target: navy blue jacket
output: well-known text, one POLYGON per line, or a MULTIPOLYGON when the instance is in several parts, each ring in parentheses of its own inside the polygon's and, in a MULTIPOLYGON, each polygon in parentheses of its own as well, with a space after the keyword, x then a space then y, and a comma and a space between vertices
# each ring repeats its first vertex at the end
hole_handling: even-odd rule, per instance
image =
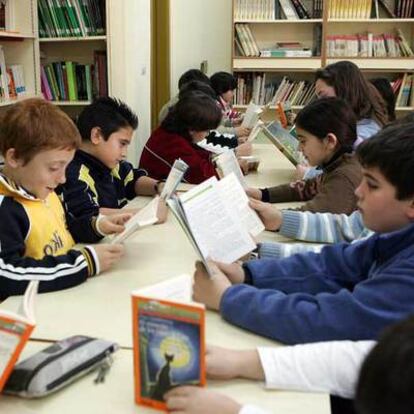
POLYGON ((136 196, 135 183, 141 177, 146 175, 145 170, 133 168, 132 164, 126 161, 120 162, 117 168, 111 170, 95 157, 81 150, 77 150, 73 159, 66 171, 66 182, 57 189, 65 208, 68 226, 69 230, 75 238, 88 242, 95 242, 102 238, 89 224, 92 217, 98 216, 100 207, 111 208, 121 208, 136 196))
POLYGON ((252 284, 235 285, 228 289, 223 296, 220 305, 222 316, 229 322, 259 334, 290 344, 335 340, 357 340, 376 339, 383 328, 414 313, 414 223, 396 232, 379 235, 375 234, 369 238, 351 244, 343 243, 324 247, 320 254, 310 253, 297 254, 284 259, 265 259, 250 261, 245 264, 246 280, 252 284))

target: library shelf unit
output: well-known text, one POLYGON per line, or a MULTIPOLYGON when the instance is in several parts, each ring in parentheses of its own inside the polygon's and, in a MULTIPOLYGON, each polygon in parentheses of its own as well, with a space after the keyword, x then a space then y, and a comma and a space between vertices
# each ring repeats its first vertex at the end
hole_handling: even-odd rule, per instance
MULTIPOLYGON (((329 55, 327 40, 329 36, 343 36, 370 33, 374 36, 386 33, 395 33, 399 29, 413 51, 414 49, 414 18, 396 18, 388 17, 388 13, 381 7, 375 10, 377 0, 372 1, 371 18, 336 18, 330 17, 330 7, 334 7, 339 0, 323 0, 322 18, 298 19, 294 20, 278 19, 239 18, 241 1, 233 0, 232 41, 232 50, 231 65, 233 73, 240 80, 242 91, 238 87, 234 103, 236 109, 244 110, 249 100, 260 95, 261 101, 256 103, 263 104, 268 103, 272 93, 267 95, 262 80, 257 81, 254 88, 253 80, 258 77, 265 78, 266 86, 270 88, 274 82, 274 89, 270 89, 271 93, 275 91, 285 77, 296 84, 302 81, 313 82, 314 74, 316 70, 329 64, 344 60, 352 61, 362 70, 367 78, 385 77, 393 82, 407 74, 414 78, 414 56, 404 57, 386 57, 334 56, 329 55), (316 47, 316 43, 320 42, 318 55, 310 57, 275 57, 243 56, 236 25, 247 25, 259 50, 274 48, 277 42, 298 42, 305 48, 311 49, 316 47), (257 88, 262 88, 261 93, 257 96, 257 88), (315 26, 320 26, 319 33, 315 30, 315 26)), ((414 81, 412 87, 407 105, 402 106, 397 104, 396 110, 398 115, 414 110, 414 81)), ((309 12, 314 4, 313 0, 302 0, 309 12)), ((299 110, 304 106, 293 103, 291 107, 295 111, 299 110)), ((252 0, 252 8, 255 4, 260 6, 261 0, 252 0)), ((397 0, 390 0, 390 6, 394 9, 397 0)), ((291 0, 284 0, 289 3, 294 7, 291 0)), ((291 91, 295 92, 294 86, 291 91)))

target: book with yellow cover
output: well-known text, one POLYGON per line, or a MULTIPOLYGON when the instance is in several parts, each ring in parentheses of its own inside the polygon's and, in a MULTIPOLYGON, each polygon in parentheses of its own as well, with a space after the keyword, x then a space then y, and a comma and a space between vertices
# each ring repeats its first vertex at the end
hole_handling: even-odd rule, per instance
MULTIPOLYGON (((206 382, 205 375, 205 310, 204 305, 192 302, 180 300, 175 300, 174 293, 175 280, 170 280, 132 293, 134 374, 135 384, 135 400, 137 404, 149 406, 156 409, 165 410, 166 406, 163 398, 164 394, 172 388, 181 385, 204 386, 206 382)), ((183 283, 191 290, 191 278, 185 275, 178 278, 178 295, 182 295, 182 291, 187 289, 180 287, 183 283)))
POLYGON ((0 310, 0 393, 3 388, 19 356, 30 336, 35 326, 34 311, 34 300, 37 293, 38 285, 38 281, 31 281, 27 288, 20 307, 17 313, 3 310, 0 310))

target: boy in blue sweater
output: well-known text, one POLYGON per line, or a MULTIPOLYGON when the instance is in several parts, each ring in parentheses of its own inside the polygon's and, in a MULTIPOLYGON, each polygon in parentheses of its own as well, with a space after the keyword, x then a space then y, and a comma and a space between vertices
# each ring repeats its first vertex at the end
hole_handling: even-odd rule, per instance
POLYGON ((359 209, 366 227, 377 233, 367 239, 350 244, 344 243, 324 247, 320 254, 312 253, 297 254, 281 260, 267 259, 249 261, 241 266, 237 264, 217 264, 221 270, 210 280, 199 263, 195 275, 194 299, 205 304, 212 309, 220 310, 223 318, 234 324, 262 335, 290 344, 332 340, 349 339, 353 340, 374 339, 384 327, 405 317, 414 312, 414 180, 414 124, 387 128, 357 148, 357 155, 363 167, 363 179, 356 191, 359 209))
MULTIPOLYGON (((124 103, 114 98, 108 97, 100 97, 85 108, 78 117, 77 124, 82 140, 81 148, 76 151, 74 158, 66 170, 66 182, 57 189, 65 207, 69 227, 72 233, 85 232, 85 222, 89 222, 92 217, 98 217, 98 223, 100 218, 99 214, 108 215, 116 213, 132 199, 138 195, 154 195, 159 192, 160 182, 147 176, 146 170, 134 169, 132 165, 125 160, 128 147, 132 140, 133 134, 138 125, 138 119, 135 113, 124 103)), ((105 236, 98 231, 89 231, 88 236, 88 242, 95 242, 105 236)))

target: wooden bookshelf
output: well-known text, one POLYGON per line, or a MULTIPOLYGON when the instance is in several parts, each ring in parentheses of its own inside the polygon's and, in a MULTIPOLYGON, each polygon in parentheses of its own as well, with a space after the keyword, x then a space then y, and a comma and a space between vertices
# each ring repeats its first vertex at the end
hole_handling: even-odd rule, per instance
MULTIPOLYGON (((334 35, 354 35, 368 31, 376 35, 396 32, 397 28, 401 31, 410 46, 414 51, 414 6, 411 17, 399 18, 391 18, 382 7, 378 7, 378 15, 376 15, 375 0, 373 0, 370 18, 332 17, 331 5, 339 4, 341 1, 323 0, 322 18, 298 19, 294 20, 280 19, 240 18, 238 8, 240 2, 233 0, 233 15, 232 26, 233 30, 231 63, 233 72, 236 77, 241 78, 250 72, 253 76, 265 74, 266 79, 281 79, 285 76, 290 76, 295 81, 312 79, 314 72, 321 67, 343 60, 349 60, 355 63, 366 74, 367 78, 380 77, 386 77, 392 81, 406 73, 414 73, 414 56, 404 57, 374 57, 346 56, 328 56, 327 41, 327 36, 334 35), (314 26, 321 25, 321 35, 320 55, 309 57, 275 57, 241 56, 240 49, 236 45, 236 37, 240 41, 236 29, 237 24, 247 24, 259 50, 267 49, 278 42, 299 42, 309 49, 314 42, 314 26)), ((396 111, 405 113, 413 108, 397 106, 396 111)), ((301 0, 309 10, 314 0, 301 0)), ((296 111, 301 109, 303 105, 293 105, 292 110, 296 111)), ((393 9, 397 0, 389 0, 390 5, 393 9)), ((259 4, 260 0, 253 0, 252 5, 254 10, 255 1, 259 4)), ((235 106, 243 111, 244 105, 235 106)), ((343 2, 345 5, 357 2, 343 2)))

